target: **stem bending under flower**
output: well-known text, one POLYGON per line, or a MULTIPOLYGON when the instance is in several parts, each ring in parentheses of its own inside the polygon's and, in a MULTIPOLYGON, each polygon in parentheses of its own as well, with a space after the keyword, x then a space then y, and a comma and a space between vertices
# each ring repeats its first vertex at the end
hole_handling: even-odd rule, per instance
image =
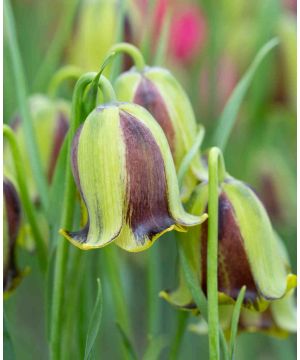
MULTIPOLYGON (((64 288, 64 281, 67 267, 68 251, 68 243, 65 239, 61 239, 58 243, 54 275, 54 282, 53 297, 51 319, 51 332, 50 336, 51 344, 51 358, 55 360, 60 358, 60 340, 62 336, 62 311, 64 288)), ((82 98, 88 85, 92 83, 95 78, 99 77, 99 74, 93 72, 82 75, 75 86, 72 105, 70 126, 68 136, 68 154, 67 159, 70 159, 71 153, 71 147, 73 138, 82 118, 82 98)), ((63 211, 61 225, 62 228, 67 228, 72 226, 75 199, 76 199, 75 193, 76 191, 71 169, 71 164, 69 160, 66 165, 65 182, 66 184, 63 205, 63 211)), ((102 87, 107 88, 107 81, 101 77, 99 81, 102 87)), ((89 110, 90 112, 95 105, 94 102, 89 110)), ((110 89, 106 91, 109 93, 110 89)))

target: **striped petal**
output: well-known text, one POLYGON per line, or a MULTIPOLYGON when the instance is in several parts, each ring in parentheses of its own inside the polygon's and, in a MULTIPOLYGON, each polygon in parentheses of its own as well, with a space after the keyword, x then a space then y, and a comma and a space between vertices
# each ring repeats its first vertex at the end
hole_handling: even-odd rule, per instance
POLYGON ((128 251, 140 251, 149 247, 160 236, 167 231, 175 230, 186 231, 186 227, 198 224, 205 220, 206 216, 193 216, 185 212, 180 201, 179 192, 174 164, 167 140, 161 128, 147 111, 138 105, 123 103, 100 107, 89 116, 74 138, 72 150, 72 165, 74 178, 87 208, 88 216, 87 225, 79 232, 64 232, 65 236, 76 245, 84 249, 94 248, 103 246, 114 240, 119 246, 128 251))

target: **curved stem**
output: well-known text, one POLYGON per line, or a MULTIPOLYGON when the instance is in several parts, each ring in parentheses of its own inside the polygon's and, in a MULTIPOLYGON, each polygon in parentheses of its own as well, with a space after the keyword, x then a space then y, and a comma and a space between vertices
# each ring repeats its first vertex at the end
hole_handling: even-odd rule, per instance
MULTIPOLYGON (((54 275, 53 295, 51 319, 51 332, 50 336, 51 348, 51 358, 55 360, 60 358, 60 341, 62 333, 62 311, 64 287, 64 280, 66 272, 69 243, 61 237, 58 242, 54 275)), ((97 74, 95 73, 86 73, 78 80, 75 86, 72 104, 70 126, 68 136, 68 155, 67 159, 70 159, 72 140, 80 123, 82 106, 81 100, 86 88, 94 79, 97 74)), ((72 226, 74 204, 75 202, 75 185, 73 180, 70 161, 68 160, 66 164, 66 168, 65 183, 66 183, 63 204, 63 212, 62 216, 61 227, 66 228, 72 226)))
POLYGON ((224 165, 224 161, 221 152, 218 148, 214 147, 210 150, 208 159, 209 175, 208 208, 208 232, 207 255, 207 290, 208 312, 209 345, 210 357, 211 360, 216 360, 220 359, 219 330, 218 301, 218 226, 219 182, 223 180, 226 174, 224 165))
POLYGON ((101 75, 101 76, 98 83, 99 87, 101 90, 103 94, 104 100, 104 102, 116 101, 116 95, 112 85, 110 81, 103 75, 101 75))
POLYGON ((29 194, 24 178, 25 171, 20 150, 17 143, 15 135, 12 129, 8 125, 3 125, 3 135, 7 140, 10 146, 15 167, 16 171, 16 176, 20 193, 21 200, 29 223, 31 227, 36 246, 39 262, 40 267, 43 272, 45 272, 47 267, 47 251, 46 244, 40 231, 36 217, 34 207, 30 198, 29 194))
POLYGON ((49 97, 54 97, 57 93, 59 86, 66 80, 72 79, 77 80, 83 74, 82 70, 78 67, 70 65, 63 67, 56 72, 52 78, 48 87, 48 93, 49 97))
POLYGON ((123 42, 124 43, 119 43, 115 45, 109 50, 109 54, 113 53, 116 55, 119 53, 125 53, 129 55, 133 60, 136 68, 137 68, 137 70, 141 71, 146 67, 145 62, 143 57, 139 49, 131 44, 123 42))

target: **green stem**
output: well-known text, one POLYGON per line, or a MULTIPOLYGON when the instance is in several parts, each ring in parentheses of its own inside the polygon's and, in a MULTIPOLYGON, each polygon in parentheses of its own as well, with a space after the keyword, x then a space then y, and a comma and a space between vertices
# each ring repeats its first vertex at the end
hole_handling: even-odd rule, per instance
POLYGON ((208 162, 209 172, 208 212, 208 233, 207 256, 207 290, 208 312, 209 345, 209 347, 211 360, 217 360, 220 358, 219 339, 219 328, 218 305, 218 244, 218 214, 219 182, 223 180, 225 176, 225 169, 222 154, 218 148, 215 147, 210 150, 208 162))
POLYGON ((7 125, 3 125, 3 135, 7 140, 10 146, 15 167, 16 171, 16 176, 21 198, 22 204, 24 208, 28 221, 30 225, 35 242, 39 261, 39 264, 42 271, 45 272, 47 267, 47 250, 45 241, 39 228, 38 223, 36 219, 35 210, 32 202, 29 195, 24 176, 25 172, 24 165, 19 147, 14 133, 12 129, 7 125))
POLYGON ((108 53, 110 57, 113 52, 116 55, 120 53, 125 53, 129 55, 133 60, 136 68, 138 69, 136 70, 142 71, 145 67, 145 62, 143 57, 141 53, 138 48, 128 43, 123 42, 112 46, 108 53))
MULTIPOLYGON (((58 242, 54 274, 53 296, 52 305, 50 342, 51 348, 51 359, 56 360, 60 358, 60 340, 62 337, 62 311, 64 287, 64 280, 67 266, 68 248, 68 243, 65 239, 61 238, 58 242)), ((71 148, 72 140, 79 125, 81 116, 81 110, 82 104, 81 100, 86 88, 93 80, 97 74, 95 73, 86 73, 76 83, 73 97, 71 115, 71 119, 68 137, 68 154, 67 159, 70 159, 71 153, 71 148)), ((67 161, 66 166, 65 189, 61 227, 68 228, 72 225, 74 204, 75 204, 75 185, 73 180, 70 161, 67 161)))
POLYGON ((117 321, 119 322, 123 330, 130 336, 131 332, 129 317, 126 304, 126 300, 123 287, 119 269, 120 269, 120 262, 118 258, 117 250, 115 246, 110 246, 102 249, 104 256, 105 268, 107 272, 107 277, 108 277, 113 299, 116 312, 117 321))
POLYGON ((17 42, 17 37, 15 28, 15 24, 11 7, 9 1, 5 0, 4 5, 5 32, 7 37, 7 41, 10 53, 16 92, 20 114, 24 128, 25 137, 33 174, 37 187, 43 208, 46 211, 48 203, 48 186, 40 158, 31 116, 27 99, 28 97, 27 89, 23 66, 20 53, 17 42))
POLYGON ((153 336, 157 334, 159 330, 159 309, 160 311, 159 302, 159 298, 157 295, 160 289, 160 261, 159 242, 152 247, 152 248, 147 251, 147 302, 148 324, 148 336, 153 336))
POLYGON ((116 101, 116 96, 115 92, 111 83, 107 78, 102 75, 99 80, 99 87, 103 95, 105 103, 112 102, 116 101))
MULTIPOLYGON (((62 236, 58 242, 56 260, 54 274, 54 282, 53 297, 51 319, 51 332, 50 336, 51 348, 51 358, 55 360, 60 358, 60 340, 62 337, 62 310, 64 290, 64 281, 67 267, 68 249, 68 243, 62 236)), ((93 82, 93 80, 99 75, 93 72, 82 75, 75 85, 74 93, 72 103, 70 129, 69 127, 68 140, 68 154, 67 159, 70 159, 71 155, 71 147, 73 138, 82 118, 82 99, 87 86, 93 82)), ((65 189, 61 227, 65 229, 72 227, 74 207, 75 209, 76 189, 72 174, 70 161, 68 161, 66 165, 65 189)), ((99 84, 109 93, 112 89, 107 89, 108 83, 106 79, 102 76, 99 81, 99 84)))
POLYGON ((173 339, 171 345, 169 357, 170 360, 175 360, 179 358, 180 353, 180 349, 185 331, 189 314, 187 313, 189 312, 181 311, 177 311, 177 326, 174 338, 173 339))
POLYGON ((55 97, 61 84, 66 80, 72 79, 77 80, 83 74, 82 70, 78 67, 70 65, 63 67, 56 72, 52 78, 49 84, 48 89, 48 95, 53 98, 55 97))

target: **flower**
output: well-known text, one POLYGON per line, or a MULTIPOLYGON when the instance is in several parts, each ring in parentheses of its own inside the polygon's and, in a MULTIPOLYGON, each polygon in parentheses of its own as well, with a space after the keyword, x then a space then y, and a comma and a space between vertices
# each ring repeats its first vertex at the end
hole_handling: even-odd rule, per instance
POLYGON ((21 280, 21 274, 16 265, 15 256, 15 248, 20 227, 21 219, 21 207, 18 195, 14 186, 14 184, 4 177, 3 182, 3 193, 4 197, 3 216, 3 287, 4 295, 7 296, 11 293, 21 280))
MULTIPOLYGON (((40 157, 45 175, 50 183, 53 175, 58 155, 62 145, 69 126, 70 108, 68 103, 62 100, 53 101, 46 97, 41 95, 34 95, 29 100, 29 106, 32 118, 34 132, 40 157)), ((20 148, 27 173, 23 175, 26 177, 30 195, 34 202, 38 202, 38 196, 35 183, 32 177, 30 156, 27 145, 26 136, 21 118, 17 116, 11 121, 11 126, 15 132, 18 144, 20 148)), ((4 170, 7 177, 13 180, 15 177, 15 169, 9 148, 5 146, 4 151, 4 170)))
MULTIPOLYGON (((172 153, 176 169, 178 170, 185 156, 193 146, 197 135, 197 125, 191 104, 184 90, 171 73, 167 69, 156 67, 147 67, 142 71, 138 71, 134 68, 120 75, 115 84, 115 88, 118 98, 122 101, 129 101, 141 105, 149 111, 160 125, 166 136, 172 153)), ((186 175, 183 190, 183 199, 187 198, 198 181, 204 177, 203 170, 199 157, 195 156, 191 163, 191 169, 186 175)))
MULTIPOLYGON (((260 201, 251 188, 244 183, 233 178, 228 175, 219 186, 219 208, 218 277, 219 305, 233 304, 237 297, 242 286, 247 286, 244 301, 244 306, 254 310, 262 311, 266 309, 270 302, 284 297, 290 290, 296 286, 296 276, 292 274, 283 253, 282 246, 273 230, 265 209, 260 201)), ((206 271, 207 237, 208 229, 207 222, 201 226, 195 227, 182 241, 182 245, 191 259, 203 290, 206 294, 206 271)), ((175 305, 181 307, 194 308, 193 301, 182 276, 180 286, 174 293, 162 292, 161 296, 175 305)), ((208 198, 208 185, 204 182, 197 189, 188 207, 192 214, 206 210, 208 198)))
POLYGON ((162 130, 150 114, 143 108, 135 104, 125 103, 111 103, 99 107, 92 112, 78 130, 73 140, 72 149, 72 169, 76 184, 80 192, 87 209, 88 219, 86 226, 80 231, 72 232, 61 230, 62 234, 75 245, 82 249, 90 249, 103 247, 113 241, 122 248, 128 251, 140 251, 148 248, 160 236, 167 231, 175 230, 184 231, 187 226, 197 225, 206 219, 206 214, 200 217, 187 214, 184 210, 179 198, 179 192, 174 165, 168 143, 162 130))

